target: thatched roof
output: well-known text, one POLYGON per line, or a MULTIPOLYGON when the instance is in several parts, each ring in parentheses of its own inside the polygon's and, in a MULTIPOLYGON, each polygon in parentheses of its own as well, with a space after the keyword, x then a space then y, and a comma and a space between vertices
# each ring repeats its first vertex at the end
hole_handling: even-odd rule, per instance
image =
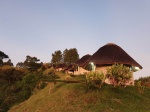
POLYGON ((73 71, 74 71, 75 67, 74 69, 75 65, 71 64, 64 70, 73 71))
POLYGON ((89 58, 88 62, 92 62, 96 65, 101 65, 99 66, 103 65, 120 64, 128 65, 130 66, 139 67, 141 70, 142 68, 143 67, 139 64, 130 56, 120 47, 112 43, 109 43, 105 45, 98 49, 98 51, 97 51, 89 58))
POLYGON ((91 56, 92 55, 86 54, 88 55, 85 55, 80 59, 76 62, 77 65, 83 67, 84 65, 91 56))

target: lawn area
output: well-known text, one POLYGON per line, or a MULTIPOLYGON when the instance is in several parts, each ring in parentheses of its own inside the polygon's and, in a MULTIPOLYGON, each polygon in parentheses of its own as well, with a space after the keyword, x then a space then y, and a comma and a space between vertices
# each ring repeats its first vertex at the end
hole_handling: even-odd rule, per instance
POLYGON ((150 108, 150 89, 145 89, 143 93, 140 93, 137 88, 137 87, 133 86, 129 86, 125 88, 121 87, 118 87, 114 88, 113 86, 104 84, 101 88, 93 88, 88 91, 87 92, 87 88, 85 84, 85 76, 69 76, 71 77, 67 80, 71 82, 69 82, 62 80, 62 82, 60 81, 55 84, 54 83, 50 83, 43 89, 30 97, 29 99, 22 103, 16 106, 12 107, 9 111, 10 112, 149 112, 150 108), (77 82, 73 83, 75 82, 73 81, 79 81, 77 82))

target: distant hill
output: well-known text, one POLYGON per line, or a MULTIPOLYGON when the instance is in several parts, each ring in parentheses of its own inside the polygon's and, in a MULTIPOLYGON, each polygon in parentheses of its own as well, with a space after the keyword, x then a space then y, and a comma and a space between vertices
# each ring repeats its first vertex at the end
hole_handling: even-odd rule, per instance
POLYGON ((137 87, 130 86, 125 88, 121 87, 118 87, 114 88, 114 87, 110 85, 106 85, 102 86, 103 87, 99 89, 95 88, 92 89, 87 92, 86 87, 84 83, 73 83, 57 82, 57 84, 50 83, 42 90, 31 96, 29 99, 22 103, 18 105, 11 108, 8 112, 150 112, 150 89, 144 89, 143 93, 139 92, 137 87))

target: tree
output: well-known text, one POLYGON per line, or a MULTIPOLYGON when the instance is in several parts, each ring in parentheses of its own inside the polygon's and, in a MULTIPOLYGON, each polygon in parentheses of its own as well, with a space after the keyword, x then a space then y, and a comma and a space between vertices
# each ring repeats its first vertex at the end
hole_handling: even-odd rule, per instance
POLYGON ((28 55, 27 54, 26 59, 22 64, 22 62, 18 62, 16 66, 17 67, 22 68, 26 68, 30 70, 30 71, 34 71, 41 67, 42 67, 43 63, 36 63, 41 60, 37 59, 37 57, 32 57, 28 55))
POLYGON ((62 61, 62 53, 59 49, 58 51, 56 51, 52 54, 52 58, 51 62, 57 64, 57 63, 61 63, 62 61))
POLYGON ((13 62, 12 64, 11 59, 7 60, 9 61, 3 63, 3 65, 13 66, 13 62))
POLYGON ((64 63, 69 64, 73 64, 79 59, 79 55, 77 49, 75 48, 71 48, 73 49, 68 49, 70 50, 66 49, 64 50, 63 55, 63 59, 64 63))
POLYGON ((42 65, 42 63, 36 63, 41 60, 37 59, 37 57, 32 57, 28 55, 27 54, 26 59, 24 62, 25 67, 32 71, 34 71, 41 67, 42 65))
POLYGON ((9 58, 8 55, 7 56, 4 52, 0 51, 0 59, 9 58))
POLYGON ((69 50, 67 49, 66 48, 63 52, 63 62, 66 62, 64 63, 69 62, 69 60, 68 56, 69 58, 68 54, 69 50))
POLYGON ((113 85, 115 86, 122 85, 120 86, 125 86, 127 82, 129 82, 131 78, 132 74, 132 73, 129 67, 126 66, 122 64, 113 64, 111 68, 107 68, 107 77, 111 82, 112 80, 113 85))
POLYGON ((36 63, 41 60, 37 59, 37 57, 32 57, 28 55, 27 54, 25 62, 31 62, 29 63, 33 62, 31 63, 36 63))
POLYGON ((16 67, 21 68, 25 68, 25 66, 23 62, 18 62, 16 65, 16 67))
POLYGON ((4 65, 3 64, 3 59, 5 58, 9 58, 9 56, 4 53, 5 52, 0 51, 0 66, 4 65))

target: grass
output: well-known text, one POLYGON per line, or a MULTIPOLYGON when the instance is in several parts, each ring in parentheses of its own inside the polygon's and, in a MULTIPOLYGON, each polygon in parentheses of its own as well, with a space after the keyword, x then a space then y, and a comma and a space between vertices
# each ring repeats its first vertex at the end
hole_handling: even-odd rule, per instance
POLYGON ((150 110, 150 89, 145 89, 144 93, 139 93, 138 89, 135 87, 131 86, 124 88, 120 87, 114 88, 113 86, 109 85, 103 85, 101 89, 95 88, 94 88, 87 92, 86 86, 85 83, 81 83, 81 81, 84 82, 85 77, 83 76, 73 76, 68 80, 75 81, 79 81, 79 83, 75 83, 57 82, 57 84, 49 83, 44 89, 33 95, 27 100, 24 102, 18 105, 11 108, 8 112, 149 112, 150 110))

